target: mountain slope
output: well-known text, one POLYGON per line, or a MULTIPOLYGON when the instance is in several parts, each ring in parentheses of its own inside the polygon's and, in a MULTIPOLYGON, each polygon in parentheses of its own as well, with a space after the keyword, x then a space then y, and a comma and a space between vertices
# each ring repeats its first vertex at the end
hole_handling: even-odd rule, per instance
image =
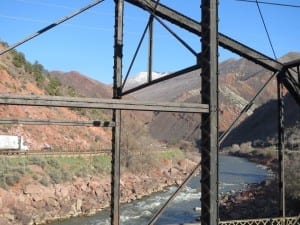
MULTIPOLYGON (((253 114, 247 118, 232 131, 227 137, 221 147, 231 146, 233 144, 240 144, 248 142, 257 147, 260 147, 266 145, 271 145, 275 143, 277 138, 278 132, 278 113, 273 113, 278 111, 278 105, 277 100, 271 100, 255 110, 253 114)), ((292 145, 294 144, 300 146, 300 107, 291 96, 292 95, 287 94, 284 99, 284 124, 286 131, 287 137, 287 144, 292 145), (298 137, 298 139, 293 137, 298 137)))
MULTIPOLYGON (((245 59, 231 59, 221 63, 219 66, 220 75, 219 76, 219 85, 220 119, 219 123, 220 131, 225 131, 266 82, 272 75, 272 73, 253 63, 245 59)), ((171 80, 166 81, 149 87, 143 90, 134 93, 135 98, 142 100, 173 101, 196 102, 200 102, 200 92, 201 82, 200 75, 201 71, 197 70, 171 80)), ((193 114, 167 113, 160 113, 156 112, 152 121, 149 125, 152 136, 159 139, 167 141, 176 142, 182 139, 195 141, 199 140, 200 134, 199 128, 201 123, 200 115, 193 114)), ((256 99, 251 107, 246 114, 242 115, 241 120, 242 120, 254 113, 260 107, 270 101, 277 98, 277 85, 276 78, 273 78, 264 90, 256 99)), ((290 53, 279 59, 283 62, 300 57, 300 53, 290 53)), ((251 117, 259 119, 261 117, 251 117)))
POLYGON ((80 95, 85 96, 96 98, 112 98, 112 88, 98 81, 94 80, 79 73, 75 71, 73 71, 65 73, 58 71, 51 71, 49 76, 57 78, 61 83, 62 84, 66 86, 70 86, 80 93, 80 95))

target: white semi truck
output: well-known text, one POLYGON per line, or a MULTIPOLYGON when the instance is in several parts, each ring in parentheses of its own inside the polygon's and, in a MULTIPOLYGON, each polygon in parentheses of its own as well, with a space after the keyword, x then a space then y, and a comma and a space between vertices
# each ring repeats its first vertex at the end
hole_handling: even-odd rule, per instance
POLYGON ((27 145, 25 144, 23 136, 11 135, 0 135, 0 151, 1 153, 6 152, 14 152, 19 153, 17 152, 26 153, 29 149, 27 145))

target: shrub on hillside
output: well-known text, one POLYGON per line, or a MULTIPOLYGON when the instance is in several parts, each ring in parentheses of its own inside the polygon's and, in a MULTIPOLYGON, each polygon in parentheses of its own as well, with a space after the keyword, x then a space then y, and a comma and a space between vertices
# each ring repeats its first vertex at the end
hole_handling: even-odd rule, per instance
POLYGON ((63 180, 62 177, 61 171, 56 169, 51 169, 53 170, 49 170, 48 174, 51 179, 53 182, 53 183, 57 184, 62 183, 63 180))
POLYGON ((0 176, 0 187, 1 187, 6 189, 7 187, 12 186, 16 184, 20 181, 20 179, 22 176, 22 174, 21 174, 17 171, 10 170, 6 170, 5 173, 1 173, 0 176))
POLYGON ((35 80, 36 81, 38 86, 41 87, 43 84, 45 80, 45 77, 43 73, 44 71, 44 67, 36 61, 32 66, 32 69, 35 80))
POLYGON ((16 173, 12 173, 6 174, 5 180, 7 185, 10 186, 12 186, 18 183, 20 179, 21 175, 15 172, 16 173))
POLYGON ((49 76, 48 75, 49 82, 46 87, 46 90, 48 94, 53 96, 57 96, 61 95, 61 90, 60 92, 61 87, 61 83, 60 82, 57 78, 53 78, 49 76))
POLYGON ((48 165, 51 167, 56 168, 54 169, 59 169, 60 167, 58 160, 57 160, 54 158, 49 158, 47 161, 48 165))
POLYGON ((43 157, 33 156, 28 158, 29 164, 37 165, 41 167, 41 168, 45 168, 45 167, 47 163, 46 161, 43 157))
POLYGON ((128 157, 126 162, 125 169, 126 169, 132 173, 136 174, 137 173, 141 173, 145 172, 154 167, 159 167, 159 166, 161 162, 160 162, 158 157, 152 154, 148 153, 145 154, 137 155, 132 155, 128 157))
POLYGON ((24 68, 26 64, 26 60, 24 54, 20 52, 18 52, 14 50, 12 52, 12 62, 15 67, 20 68, 24 66, 24 68))
POLYGON ((49 181, 48 177, 44 176, 42 176, 39 182, 43 185, 47 187, 49 185, 49 181))

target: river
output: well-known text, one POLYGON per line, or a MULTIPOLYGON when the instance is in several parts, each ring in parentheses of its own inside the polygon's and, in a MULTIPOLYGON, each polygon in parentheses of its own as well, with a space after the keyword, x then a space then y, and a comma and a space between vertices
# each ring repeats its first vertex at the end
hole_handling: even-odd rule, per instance
MULTIPOLYGON (((249 184, 254 183, 259 183, 266 179, 271 172, 266 168, 241 158, 229 156, 220 156, 220 179, 219 194, 233 193, 244 188, 249 184)), ((176 224, 194 222, 197 217, 199 217, 199 213, 192 210, 196 207, 200 207, 200 176, 194 176, 189 183, 168 207, 157 221, 156 225, 176 224)), ((176 189, 176 187, 170 187, 163 191, 136 201, 122 205, 120 219, 122 225, 138 225, 147 224, 152 215, 168 198, 176 189)), ((105 210, 93 216, 87 217, 73 218, 63 221, 51 223, 51 225, 109 225, 109 210, 105 210)))

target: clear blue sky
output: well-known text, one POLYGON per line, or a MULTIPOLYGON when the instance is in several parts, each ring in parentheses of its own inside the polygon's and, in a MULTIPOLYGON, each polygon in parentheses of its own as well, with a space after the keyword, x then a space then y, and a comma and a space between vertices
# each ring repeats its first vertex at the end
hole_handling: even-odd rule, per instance
MULTIPOLYGON (((23 52, 28 60, 33 63, 37 60, 48 70, 60 70, 66 72, 74 69, 85 75, 108 84, 112 83, 113 67, 114 0, 106 0, 100 4, 63 24, 18 47, 17 50, 23 52)), ((11 45, 34 33, 46 26, 93 2, 93 0, 0 0, 0 25, 1 29, 0 40, 6 42, 11 45)), ((219 31, 273 58, 273 54, 266 35, 256 3, 252 3, 233 0, 220 0, 219 11, 219 31)), ((277 56, 279 57, 291 51, 300 52, 300 7, 288 7, 260 4, 260 8, 262 12, 277 56)), ((159 24, 155 22, 154 54, 153 70, 157 72, 171 72, 195 64, 195 57, 159 24)), ((126 74, 130 62, 148 19, 147 13, 127 3, 125 7, 124 57, 123 73, 126 74)), ((160 2, 181 12, 200 22, 200 0, 161 0, 160 2)), ((130 74, 134 75, 147 69, 147 45, 148 37, 143 42, 143 49, 139 54, 130 74)), ((172 29, 198 52, 201 48, 200 41, 198 37, 167 23, 172 29)), ((268 2, 290 4, 300 6, 300 0, 264 0, 268 2)), ((230 57, 239 57, 220 48, 220 62, 230 57)))

